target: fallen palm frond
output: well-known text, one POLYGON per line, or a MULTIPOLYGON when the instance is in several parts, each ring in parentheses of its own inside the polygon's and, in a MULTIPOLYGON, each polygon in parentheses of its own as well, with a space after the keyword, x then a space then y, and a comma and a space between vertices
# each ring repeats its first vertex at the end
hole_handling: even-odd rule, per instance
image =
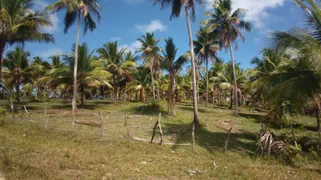
POLYGON ((258 145, 261 151, 261 154, 264 155, 269 155, 273 154, 277 155, 283 153, 287 148, 287 143, 277 139, 273 132, 269 131, 261 130, 260 135, 259 142, 258 140, 258 145))

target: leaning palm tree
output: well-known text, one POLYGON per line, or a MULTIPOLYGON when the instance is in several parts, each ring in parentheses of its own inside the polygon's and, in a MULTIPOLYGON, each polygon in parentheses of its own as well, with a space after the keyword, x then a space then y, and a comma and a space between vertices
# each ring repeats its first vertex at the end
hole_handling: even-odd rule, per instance
POLYGON ((186 22, 188 31, 189 39, 190 51, 191 55, 192 73, 193 94, 193 102, 194 114, 194 118, 193 122, 200 124, 199 123, 198 115, 197 102, 197 96, 196 79, 196 75, 195 70, 196 64, 194 50, 193 40, 191 27, 190 22, 190 16, 192 21, 195 21, 196 16, 195 9, 195 5, 198 4, 203 4, 203 0, 154 0, 154 5, 158 3, 162 4, 161 5, 162 10, 163 9, 167 7, 171 4, 171 8, 172 8, 170 19, 177 18, 180 16, 181 10, 183 7, 185 11, 186 22))
MULTIPOLYGON (((251 31, 251 24, 241 19, 244 15, 246 11, 245 9, 237 9, 234 11, 232 11, 232 0, 218 0, 213 3, 214 12, 206 12, 206 16, 210 17, 210 19, 202 21, 202 24, 204 24, 208 30, 219 37, 220 37, 220 45, 222 48, 229 49, 233 66, 233 70, 234 86, 238 87, 236 82, 237 78, 235 72, 235 65, 233 52, 232 45, 233 44, 235 45, 235 49, 237 49, 238 45, 237 41, 240 36, 245 41, 245 36, 241 30, 251 31)), ((234 115, 238 115, 238 103, 239 102, 235 101, 234 111, 234 115)), ((237 88, 234 88, 234 93, 237 100, 237 88)))
POLYGON ((177 50, 176 46, 174 43, 172 38, 168 38, 165 42, 165 51, 161 61, 162 67, 162 69, 168 71, 169 75, 169 79, 170 79, 167 93, 168 113, 170 115, 174 115, 175 113, 175 108, 174 110, 175 102, 174 97, 175 85, 175 81, 176 75, 178 70, 181 69, 183 64, 187 62, 187 58, 184 56, 182 56, 177 59, 174 58, 176 58, 177 50))
POLYGON ((101 8, 96 0, 58 0, 58 1, 48 6, 47 8, 51 13, 55 13, 64 9, 67 11, 64 18, 65 29, 64 27, 64 31, 66 34, 68 30, 77 20, 76 34, 75 53, 73 79, 74 77, 73 84, 73 88, 72 109, 72 113, 73 119, 72 123, 74 128, 75 118, 76 101, 77 93, 77 81, 78 49, 79 39, 81 22, 82 22, 84 30, 83 34, 85 35, 88 30, 93 31, 96 27, 96 23, 93 18, 93 14, 97 16, 98 21, 100 21, 100 14, 101 8))
POLYGON ((212 62, 215 57, 216 60, 216 56, 218 48, 219 48, 218 43, 218 38, 213 37, 213 35, 208 32, 207 32, 205 28, 200 28, 196 33, 197 36, 197 40, 194 40, 194 44, 195 46, 194 50, 197 56, 201 61, 203 63, 205 60, 206 76, 206 102, 205 106, 208 107, 208 97, 209 91, 208 93, 209 86, 208 88, 209 82, 208 68, 209 58, 212 62))
POLYGON ((161 49, 158 45, 158 44, 160 41, 160 39, 156 39, 154 35, 154 33, 146 33, 146 35, 144 35, 140 38, 138 38, 138 40, 141 44, 141 47, 136 51, 142 53, 141 56, 141 60, 142 58, 150 69, 151 76, 152 82, 152 90, 153 98, 153 102, 154 104, 156 99, 155 94, 155 78, 154 80, 157 64, 158 66, 159 58, 158 52, 162 50, 161 49))
POLYGON ((118 90, 117 83, 117 79, 120 79, 126 76, 129 76, 132 69, 135 68, 136 64, 135 62, 130 60, 135 60, 135 57, 130 57, 132 56, 128 53, 126 58, 125 53, 126 49, 124 48, 119 49, 117 41, 113 42, 110 42, 103 45, 103 47, 98 49, 97 51, 101 60, 104 61, 104 66, 108 72, 109 71, 112 75, 113 80, 114 100, 115 103, 117 99, 117 88, 118 90))
POLYGON ((1 80, 3 58, 3 54, 8 44, 22 43, 28 41, 34 41, 53 42, 54 40, 53 36, 49 34, 40 32, 42 28, 53 26, 47 13, 43 11, 30 11, 30 7, 31 7, 34 1, 32 0, 5 0, 0 2, 0 78, 1 80))

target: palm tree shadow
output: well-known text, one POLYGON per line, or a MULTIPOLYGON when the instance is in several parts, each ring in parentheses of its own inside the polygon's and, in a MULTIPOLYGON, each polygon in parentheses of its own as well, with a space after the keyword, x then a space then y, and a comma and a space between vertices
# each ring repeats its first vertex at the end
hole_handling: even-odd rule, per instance
MULTIPOLYGON (((212 132, 208 130, 202 125, 195 125, 195 143, 199 146, 203 147, 211 153, 215 153, 215 151, 223 151, 228 134, 228 132, 212 132)), ((243 131, 235 133, 231 133, 229 140, 228 147, 228 151, 240 151, 247 152, 251 156, 255 156, 257 149, 256 143, 257 141, 257 135, 246 131, 243 131)), ((179 144, 182 143, 192 143, 192 137, 191 133, 193 124, 192 123, 184 124, 177 124, 165 123, 166 131, 165 129, 166 135, 171 135, 175 137, 175 143, 179 144)), ((178 146, 173 146, 173 150, 179 148, 178 146)))
MULTIPOLYGON (((189 111, 193 112, 194 110, 193 111, 193 106, 188 106, 184 105, 186 106, 177 106, 177 108, 178 108, 185 111, 189 111)), ((207 109, 199 108, 198 107, 198 111, 204 113, 210 113, 212 112, 205 110, 207 109)))
MULTIPOLYGON (((131 108, 131 109, 135 114, 146 115, 157 115, 161 112, 163 117, 164 116, 166 117, 168 116, 166 111, 160 106, 162 105, 154 104, 144 104, 146 105, 136 106, 131 108)), ((123 110, 126 111, 128 110, 123 110)))

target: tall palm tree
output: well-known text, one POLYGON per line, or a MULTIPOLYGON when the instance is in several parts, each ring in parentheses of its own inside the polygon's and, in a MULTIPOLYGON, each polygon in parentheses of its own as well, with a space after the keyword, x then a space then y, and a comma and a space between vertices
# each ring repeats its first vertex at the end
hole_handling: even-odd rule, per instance
POLYGON ((73 88, 72 109, 72 113, 73 119, 72 124, 74 128, 75 118, 76 101, 77 93, 77 81, 78 49, 80 30, 81 22, 83 22, 83 34, 85 35, 88 30, 93 31, 96 27, 96 23, 93 18, 94 14, 100 22, 100 14, 101 8, 96 0, 59 0, 54 3, 48 6, 47 9, 51 11, 51 13, 55 13, 64 9, 66 10, 66 13, 64 19, 65 28, 63 29, 66 34, 68 30, 77 20, 76 34, 75 53, 73 79, 74 77, 73 84, 73 88))
POLYGON ((161 61, 162 67, 164 70, 168 71, 169 75, 169 79, 170 79, 167 93, 168 113, 170 115, 174 115, 175 113, 175 108, 174 110, 175 103, 174 96, 175 86, 175 82, 176 74, 179 69, 181 69, 183 64, 186 63, 187 59, 185 56, 182 56, 177 59, 176 60, 177 49, 175 44, 174 43, 172 38, 168 38, 165 42, 165 51, 161 61))
MULTIPOLYGON (((206 12, 206 16, 210 17, 210 19, 202 21, 202 24, 204 24, 210 32, 217 35, 220 39, 220 45, 222 48, 229 49, 233 66, 233 70, 234 86, 238 87, 236 82, 237 78, 235 72, 235 65, 233 52, 232 45, 233 44, 235 45, 235 49, 237 49, 238 45, 237 41, 240 36, 245 42, 245 37, 242 31, 243 30, 250 32, 251 30, 251 24, 241 19, 244 15, 246 11, 245 9, 237 9, 234 11, 232 11, 232 0, 218 0, 213 3, 214 12, 206 12)), ((234 111, 234 115, 238 115, 238 103, 239 102, 235 101, 234 111)), ((237 88, 234 88, 234 93, 237 100, 237 88)))
POLYGON ((215 57, 216 60, 217 49, 218 51, 219 45, 218 47, 219 41, 218 43, 218 38, 213 37, 210 33, 206 31, 206 29, 201 27, 196 33, 197 37, 197 40, 194 40, 194 44, 195 46, 194 50, 198 58, 203 62, 205 61, 206 75, 206 102, 205 106, 208 107, 208 97, 209 91, 208 93, 209 86, 208 88, 209 82, 209 75, 208 71, 210 70, 208 68, 209 58, 212 62, 215 57))
POLYGON ((132 69, 135 68, 136 64, 133 60, 136 58, 131 55, 132 54, 127 54, 125 53, 126 49, 125 48, 119 49, 117 41, 113 42, 110 42, 103 45, 103 47, 98 49, 97 51, 101 60, 103 60, 105 65, 106 70, 112 73, 113 82, 114 98, 114 102, 116 102, 117 98, 117 88, 118 90, 117 83, 117 79, 120 79, 129 75, 132 69))
POLYGON ((188 32, 189 41, 191 57, 192 70, 192 74, 193 94, 193 100, 194 118, 193 122, 200 124, 199 123, 198 115, 197 102, 197 96, 196 79, 196 75, 195 70, 196 64, 193 41, 192 32, 190 22, 190 17, 192 21, 195 21, 196 16, 195 9, 195 5, 198 4, 203 4, 203 0, 154 0, 154 5, 158 3, 161 4, 161 8, 163 9, 171 5, 172 10, 171 13, 170 19, 176 18, 180 17, 181 9, 184 8, 186 21, 188 32))
POLYGON ((1 80, 3 58, 3 54, 8 44, 22 43, 28 41, 53 42, 54 40, 53 36, 49 34, 41 32, 42 28, 53 26, 48 15, 45 11, 29 11, 34 1, 32 0, 5 0, 0 2, 0 78, 1 80))
MULTIPOLYGON (((86 43, 82 43, 84 44, 79 45, 78 57, 77 86, 79 88, 81 96, 81 101, 80 106, 82 107, 84 106, 85 92, 85 88, 88 87, 98 87, 101 85, 106 85, 110 87, 110 85, 108 82, 109 76, 110 78, 110 73, 106 71, 103 65, 104 63, 105 62, 94 58, 93 53, 97 50, 94 50, 90 51, 86 43)), ((74 52, 70 55, 65 55, 65 60, 70 70, 70 74, 73 70, 75 61, 74 62, 74 58, 76 55, 76 50, 75 46, 72 50, 74 52)))
POLYGON ((16 95, 16 99, 17 103, 20 103, 20 89, 22 84, 31 81, 30 76, 30 70, 29 65, 28 58, 31 54, 29 52, 25 52, 22 48, 17 48, 7 53, 7 57, 4 62, 4 67, 9 71, 3 75, 7 79, 12 79, 11 83, 15 83, 14 84, 16 95))
POLYGON ((141 56, 141 60, 142 58, 150 69, 152 84, 152 88, 153 102, 154 104, 156 99, 155 92, 155 76, 156 68, 159 62, 159 57, 158 52, 162 50, 161 49, 158 45, 158 44, 160 41, 160 39, 156 39, 154 33, 146 33, 146 35, 144 35, 140 38, 138 38, 138 40, 141 44, 141 47, 136 51, 142 53, 141 56))

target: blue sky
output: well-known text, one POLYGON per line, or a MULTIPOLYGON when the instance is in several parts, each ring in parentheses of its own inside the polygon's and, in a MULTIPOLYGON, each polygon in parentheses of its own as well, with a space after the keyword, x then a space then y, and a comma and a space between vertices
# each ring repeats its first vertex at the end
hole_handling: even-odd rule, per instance
MULTIPOLYGON (((80 43, 87 42, 91 49, 99 48, 106 42, 118 40, 119 45, 133 51, 139 46, 137 38, 148 32, 155 32, 156 37, 166 39, 164 38, 173 37, 174 41, 179 49, 179 56, 188 50, 188 37, 184 13, 177 19, 169 21, 170 9, 160 10, 160 6, 153 6, 153 0, 100 0, 102 11, 102 19, 97 29, 93 32, 89 32, 84 36, 80 36, 80 43)), ((245 18, 253 24, 253 29, 251 33, 245 33, 246 39, 244 44, 240 39, 238 50, 234 52, 236 61, 240 63, 243 68, 247 68, 252 67, 250 62, 253 57, 258 56, 263 47, 271 46, 271 41, 269 37, 270 32, 277 30, 287 30, 296 26, 304 27, 304 12, 299 8, 290 0, 233 0, 234 8, 244 8, 249 9, 245 18)), ((64 13, 63 11, 51 16, 54 26, 43 31, 45 31, 53 34, 55 38, 55 44, 26 43, 25 48, 30 51, 32 56, 40 56, 47 60, 49 56, 59 53, 69 52, 75 40, 76 31, 75 26, 71 27, 66 35, 63 31, 63 19, 64 13)), ((205 7, 197 6, 197 16, 196 20, 192 25, 193 32, 196 32, 200 25, 200 21, 207 18, 203 16, 205 10, 211 10, 211 4, 214 0, 206 0, 207 3, 205 7)), ((52 0, 36 0, 35 8, 42 8, 54 1, 52 0)), ((226 61, 230 60, 229 55, 223 50, 217 54, 226 61)))

